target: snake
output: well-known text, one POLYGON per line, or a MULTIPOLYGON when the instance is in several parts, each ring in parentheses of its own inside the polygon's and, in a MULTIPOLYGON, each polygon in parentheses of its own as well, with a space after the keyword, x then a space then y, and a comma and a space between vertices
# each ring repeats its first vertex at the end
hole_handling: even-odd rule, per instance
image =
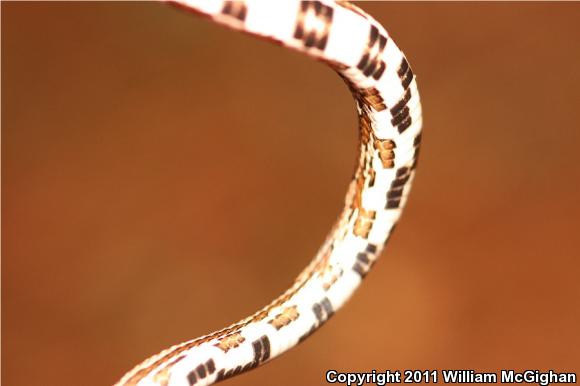
POLYGON ((348 300, 376 262, 400 217, 415 175, 421 141, 422 113, 416 78, 406 58, 383 27, 374 19, 358 7, 348 2, 325 0, 306 1, 294 0, 275 1, 257 0, 232 1, 214 0, 176 0, 168 3, 219 24, 304 54, 327 65, 337 73, 347 85, 356 103, 359 131, 357 162, 345 199, 345 206, 315 257, 282 295, 254 314, 213 333, 175 345, 145 360, 123 376, 114 386, 205 386, 224 380, 260 366, 303 341, 324 324, 348 300))

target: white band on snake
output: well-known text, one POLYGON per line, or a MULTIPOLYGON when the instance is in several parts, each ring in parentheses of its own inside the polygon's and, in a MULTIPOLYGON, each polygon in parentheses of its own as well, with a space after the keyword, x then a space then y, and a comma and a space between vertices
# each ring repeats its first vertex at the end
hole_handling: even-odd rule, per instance
POLYGON ((285 0, 281 1, 250 0, 240 1, 206 0, 179 0, 173 3, 208 18, 215 22, 303 53, 325 63, 337 72, 348 85, 356 101, 359 119, 360 137, 358 164, 346 196, 345 207, 327 239, 312 262, 297 278, 291 288, 260 311, 228 327, 205 336, 176 345, 146 360, 125 375, 116 385, 202 386, 217 382, 257 367, 301 342, 326 322, 349 298, 376 261, 400 216, 414 176, 421 139, 421 108, 415 78, 407 60, 381 25, 360 9, 346 2, 285 0))

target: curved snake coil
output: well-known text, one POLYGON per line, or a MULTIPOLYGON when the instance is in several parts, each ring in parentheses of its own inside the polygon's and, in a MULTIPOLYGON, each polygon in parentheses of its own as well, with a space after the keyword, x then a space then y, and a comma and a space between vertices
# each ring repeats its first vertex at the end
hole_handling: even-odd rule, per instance
POLYGON ((210 334, 172 347, 146 360, 124 376, 116 385, 200 386, 215 383, 256 367, 298 344, 323 325, 352 294, 378 258, 400 215, 414 177, 421 138, 421 108, 415 78, 407 60, 381 25, 357 7, 346 2, 285 0, 281 1, 252 0, 240 1, 206 0, 180 0, 173 3, 222 25, 271 41, 300 52, 325 63, 337 72, 347 84, 355 98, 359 117, 360 139, 358 165, 346 196, 345 207, 327 239, 312 262, 297 278, 291 288, 263 309, 228 327, 210 334))

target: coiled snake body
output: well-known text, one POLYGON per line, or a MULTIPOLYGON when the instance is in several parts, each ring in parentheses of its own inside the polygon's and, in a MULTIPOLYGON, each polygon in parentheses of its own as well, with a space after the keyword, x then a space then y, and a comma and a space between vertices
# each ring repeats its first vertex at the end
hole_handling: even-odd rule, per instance
POLYGON ((277 43, 326 63, 344 79, 356 100, 359 120, 360 138, 358 164, 346 196, 345 207, 327 239, 312 262, 297 278, 291 288, 263 309, 233 325, 210 334, 172 347, 146 360, 125 375, 116 385, 202 386, 211 384, 254 368, 296 345, 318 329, 350 297, 377 259, 399 218, 414 176, 421 139, 421 108, 415 78, 408 62, 381 25, 357 7, 346 2, 285 0, 281 1, 252 0, 240 1, 206 0, 180 0, 174 3, 223 25, 277 43))

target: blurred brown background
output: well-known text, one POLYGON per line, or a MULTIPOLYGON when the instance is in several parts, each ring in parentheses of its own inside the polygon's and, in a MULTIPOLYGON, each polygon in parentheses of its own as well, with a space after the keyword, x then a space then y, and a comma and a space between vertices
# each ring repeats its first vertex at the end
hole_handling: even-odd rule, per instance
MULTIPOLYGON (((218 329, 258 309, 286 288, 315 252, 340 209, 353 166, 357 134, 354 103, 341 80, 321 64, 268 43, 226 30, 169 6, 155 3, 2 3, 2 385, 110 385, 142 359, 170 345, 218 329)), ((580 4, 525 4, 362 3, 363 7, 383 23, 406 53, 417 75, 424 105, 425 129, 419 172, 403 220, 378 265, 345 308, 308 341, 266 367, 228 381, 229 385, 279 384, 323 384, 327 368, 351 371, 394 369, 545 369, 580 371, 580 245, 579 64, 580 4)))

